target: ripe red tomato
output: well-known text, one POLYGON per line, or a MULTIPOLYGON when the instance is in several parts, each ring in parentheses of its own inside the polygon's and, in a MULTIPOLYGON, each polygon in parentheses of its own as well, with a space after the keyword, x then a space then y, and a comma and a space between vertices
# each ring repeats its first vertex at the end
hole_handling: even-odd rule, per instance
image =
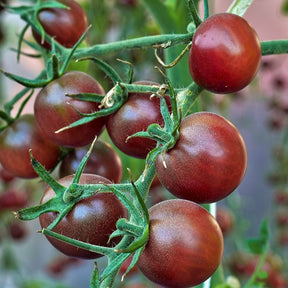
POLYGON ((86 73, 77 71, 72 71, 66 73, 46 86, 40 91, 35 100, 34 107, 35 117, 38 125, 45 135, 54 142, 61 146, 74 147, 79 147, 87 145, 92 142, 96 135, 100 135, 104 128, 106 117, 100 117, 86 124, 57 133, 54 132, 82 118, 76 110, 71 106, 73 106, 83 113, 92 113, 98 111, 99 103, 77 100, 67 96, 67 94, 90 93, 104 94, 104 90, 96 80, 86 73))
POLYGON ((27 223, 19 222, 14 220, 13 222, 9 223, 8 228, 9 236, 15 241, 20 241, 24 239, 25 239, 28 234, 28 230, 26 225, 25 224, 27 223))
MULTIPOLYGON (((87 28, 87 18, 85 12, 81 6, 76 1, 72 0, 57 0, 57 2, 61 3, 69 7, 64 9, 60 8, 46 8, 41 10, 38 14, 38 19, 47 34, 52 37, 54 36, 56 41, 65 47, 70 48, 74 46, 87 28)), ((38 43, 42 46, 47 49, 51 49, 51 45, 47 42, 41 43, 41 37, 33 28, 32 32, 33 36, 38 43)))
POLYGON ((217 93, 232 93, 240 90, 249 84, 255 76, 260 65, 261 59, 261 48, 259 39, 255 31, 245 19, 234 14, 226 13, 220 13, 207 18, 197 29, 193 37, 189 57, 189 65, 191 76, 198 85, 210 91, 217 93))
POLYGON ((28 205, 29 201, 28 193, 25 192, 27 191, 19 191, 14 188, 14 190, 12 187, 7 189, 7 190, 0 194, 0 212, 4 210, 17 210, 22 209, 28 205))
POLYGON ((177 199, 163 201, 149 209, 150 223, 150 234, 149 239, 142 254, 141 255, 137 264, 139 268, 147 278, 156 283, 168 287, 190 287, 200 284, 210 277, 216 270, 222 260, 223 248, 223 238, 222 233, 214 217, 206 210, 199 205, 190 201, 177 199))
POLYGON ((60 152, 59 147, 47 140, 37 128, 35 119, 32 114, 25 114, 20 117, 0 134, 0 160, 2 167, 15 176, 22 178, 33 178, 38 177, 32 166, 30 158, 29 149, 32 149, 33 155, 48 171, 56 165, 60 152))
MULTIPOLYGON (((65 217, 54 227, 52 231, 80 241, 88 242, 95 245, 108 246, 107 244, 110 235, 116 228, 116 223, 119 218, 127 217, 127 210, 113 193, 97 193, 92 196, 79 201, 65 217)), ((66 255, 76 257, 88 259, 100 258, 102 255, 78 248, 69 244, 48 236, 47 238, 54 247, 66 255)), ((80 178, 80 184, 86 184, 111 183, 108 179, 94 174, 82 174, 80 178)), ((57 217, 57 213, 53 212, 43 213, 39 218, 41 227, 45 228, 57 217)), ((41 199, 40 204, 45 203, 56 195, 55 193, 49 186, 45 191, 41 199)), ((60 179, 58 182, 64 186, 68 187, 72 183, 73 175, 68 176, 60 179)), ((111 246, 120 240, 119 238, 113 238, 109 246, 111 246)))
POLYGON ((190 115, 183 119, 179 129, 180 136, 175 146, 165 154, 164 158, 167 166, 167 169, 163 164, 163 159, 161 154, 156 159, 155 165, 157 175, 160 181, 167 190, 178 197, 200 203, 209 203, 221 200, 233 192, 242 180, 246 171, 247 163, 247 153, 245 144, 241 135, 235 126, 224 118, 216 114, 207 112, 200 112, 190 115))
MULTIPOLYGON (((97 140, 94 145, 92 152, 90 155, 83 172, 91 174, 96 174, 104 177, 115 183, 120 183, 122 176, 122 164, 121 159, 114 149, 109 144, 99 140, 97 140)), ((70 175, 75 173, 82 159, 87 152, 90 147, 86 147, 78 148, 74 149, 70 154, 65 157, 60 166, 60 170, 59 170, 61 178, 65 176, 70 175)))
POLYGON ((216 219, 220 227, 224 237, 232 231, 230 230, 233 230, 235 222, 235 220, 233 212, 231 210, 224 206, 217 208, 216 217, 216 219))
MULTIPOLYGON (((152 98, 150 93, 130 93, 127 102, 115 113, 108 118, 106 125, 109 136, 113 142, 121 151, 130 156, 145 159, 149 151, 156 147, 157 142, 148 138, 138 137, 132 138, 126 141, 127 137, 132 135, 138 132, 147 130, 147 129, 150 124, 157 123, 161 126, 165 125, 161 114, 160 107, 160 99, 156 96, 152 98)), ((158 85, 160 84, 145 81, 141 81, 134 84, 149 85, 158 85)))

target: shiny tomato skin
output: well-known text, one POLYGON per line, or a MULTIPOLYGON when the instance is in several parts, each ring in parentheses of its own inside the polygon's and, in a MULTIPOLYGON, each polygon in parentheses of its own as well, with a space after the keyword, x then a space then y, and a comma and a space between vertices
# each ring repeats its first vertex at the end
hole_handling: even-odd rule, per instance
MULTIPOLYGON (((87 18, 85 12, 79 3, 73 0, 58 0, 56 1, 67 6, 68 7, 64 9, 60 8, 46 8, 41 10, 38 14, 38 19, 43 28, 48 35, 52 37, 63 46, 67 48, 72 48, 77 42, 87 28, 87 18)), ((34 29, 32 32, 33 36, 38 43, 42 46, 47 49, 51 49, 51 45, 47 42, 41 43, 41 37, 34 29)))
POLYGON ((31 149, 34 157, 48 170, 52 169, 57 163, 60 152, 59 147, 45 138, 37 127, 35 117, 31 114, 24 114, 8 127, 0 134, 0 162, 4 169, 5 169, 15 176, 22 178, 35 178, 39 176, 35 171, 31 163, 29 151, 31 149))
MULTIPOLYGON (((106 246, 110 235, 116 228, 116 223, 119 218, 127 217, 127 210, 113 193, 97 193, 94 195, 78 202, 72 209, 51 231, 67 236, 71 238, 97 245, 106 246)), ((47 236, 47 238, 52 245, 61 252, 68 256, 87 259, 93 259, 102 257, 102 255, 79 248, 51 237, 47 236)), ((92 174, 82 174, 79 184, 94 184, 103 183, 110 184, 111 182, 107 179, 98 175, 92 174)), ((56 217, 58 213, 52 212, 41 214, 39 220, 42 228, 47 227, 56 217)), ((49 186, 45 191, 41 199, 40 204, 45 203, 50 199, 55 196, 55 193, 49 186)), ((59 183, 67 187, 72 183, 74 175, 69 175, 59 180, 59 183)), ((109 245, 112 246, 121 239, 118 238, 114 238, 109 245)))
POLYGON ((162 155, 158 156, 155 163, 156 173, 163 186, 174 195, 179 198, 190 200, 199 203, 210 203, 218 201, 226 197, 236 189, 242 180, 245 174, 247 166, 247 152, 245 143, 240 133, 234 125, 224 118, 214 113, 206 112, 199 112, 190 115, 183 119, 179 129, 180 136, 174 147, 166 153, 164 157, 167 167, 166 169, 163 163, 162 155))
POLYGON ((214 273, 221 262, 223 253, 223 238, 221 230, 214 217, 206 210, 199 205, 191 201, 179 199, 162 201, 149 209, 150 223, 150 232, 149 239, 142 254, 137 264, 139 268, 146 277, 152 281, 164 287, 190 287, 200 284, 210 277, 214 273))
MULTIPOLYGON (((104 177, 115 183, 120 183, 122 176, 122 164, 121 159, 111 145, 103 141, 97 140, 94 145, 92 151, 86 164, 83 172, 90 174, 96 174, 100 176, 104 177)), ((61 178, 65 176, 70 175, 75 173, 82 159, 87 152, 90 146, 84 146, 86 147, 75 148, 71 153, 67 155, 61 163, 59 171, 61 178)))
POLYGON ((88 123, 58 133, 54 132, 82 118, 79 114, 73 107, 74 107, 83 113, 90 113, 98 111, 99 103, 95 102, 82 101, 66 96, 66 94, 91 93, 104 94, 104 90, 96 80, 86 73, 78 71, 71 71, 64 74, 57 79, 51 82, 40 91, 35 100, 34 107, 35 116, 37 123, 44 135, 59 146, 74 147, 81 147, 90 144, 96 136, 99 136, 103 131, 106 121, 106 117, 100 117, 88 123))
MULTIPOLYGON (((112 141, 119 150, 128 155, 136 158, 145 159, 149 151, 156 147, 157 142, 149 138, 139 137, 132 138, 126 141, 127 137, 141 131, 146 131, 150 124, 157 123, 161 126, 165 125, 160 109, 160 99, 156 96, 151 98, 151 94, 147 93, 129 93, 127 102, 115 113, 108 118, 106 125, 107 131, 112 141)), ((151 85, 159 86, 159 84, 145 81, 139 81, 134 84, 151 85)))
POLYGON ((236 92, 247 86, 254 78, 260 65, 261 59, 261 46, 258 36, 255 31, 245 19, 234 14, 226 13, 219 13, 207 18, 197 29, 193 37, 189 57, 189 66, 191 75, 194 81, 200 86, 212 92, 223 94, 236 92))

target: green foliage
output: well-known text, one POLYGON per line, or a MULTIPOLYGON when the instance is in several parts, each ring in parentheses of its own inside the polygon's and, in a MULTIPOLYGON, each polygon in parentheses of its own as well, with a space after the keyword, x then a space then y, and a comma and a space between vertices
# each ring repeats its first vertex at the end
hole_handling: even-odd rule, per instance
POLYGON ((287 0, 283 0, 282 6, 281 8, 282 14, 283 12, 286 16, 288 13, 288 1, 287 0))
POLYGON ((269 236, 270 236, 268 223, 267 220, 264 220, 261 225, 260 228, 259 233, 259 237, 254 239, 249 239, 247 242, 249 248, 252 253, 257 254, 261 254, 266 253, 269 245, 269 236))

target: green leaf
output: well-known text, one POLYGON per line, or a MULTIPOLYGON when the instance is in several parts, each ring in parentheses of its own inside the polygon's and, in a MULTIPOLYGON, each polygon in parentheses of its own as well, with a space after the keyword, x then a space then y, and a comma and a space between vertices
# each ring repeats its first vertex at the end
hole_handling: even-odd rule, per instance
POLYGON ((283 4, 282 2, 281 10, 283 14, 288 14, 288 0, 284 0, 283 4))
POLYGON ((96 288, 100 287, 100 283, 99 272, 97 264, 97 262, 95 262, 94 267, 90 280, 90 288, 96 288))
POLYGON ((78 94, 66 94, 66 96, 71 98, 83 101, 97 102, 99 103, 103 100, 104 96, 99 94, 91 93, 80 93, 78 94))
POLYGON ((49 185, 55 193, 56 195, 58 194, 63 195, 64 191, 65 193, 66 188, 55 180, 40 162, 36 160, 33 156, 33 152, 30 148, 30 152, 29 150, 32 165, 35 171, 40 177, 43 181, 49 185))
POLYGON ((132 253, 139 249, 139 248, 144 247, 147 242, 149 238, 149 225, 147 225, 145 230, 144 231, 143 235, 140 235, 142 236, 136 238, 129 246, 121 251, 121 252, 126 253, 132 253))
POLYGON ((234 0, 233 2, 228 9, 227 12, 232 13, 237 15, 242 16, 246 13, 247 10, 251 5, 253 1, 254 0, 234 0))
POLYGON ((115 86, 118 82, 119 83, 123 82, 120 76, 112 67, 102 60, 98 59, 100 58, 92 57, 85 57, 87 58, 82 58, 77 61, 91 60, 94 61, 101 70, 113 81, 113 82, 115 86))
POLYGON ((104 255, 108 255, 114 251, 114 248, 104 247, 98 245, 94 245, 81 241, 74 239, 52 231, 47 229, 43 229, 42 232, 45 235, 56 238, 57 239, 65 242, 77 247, 88 250, 89 251, 104 255))
POLYGON ((31 88, 39 88, 44 86, 48 84, 52 79, 38 79, 38 78, 31 80, 32 79, 27 79, 23 77, 7 72, 0 68, 0 73, 4 74, 6 77, 26 87, 31 88))
POLYGON ((88 160, 91 154, 95 143, 97 139, 97 137, 95 137, 89 148, 87 152, 81 160, 80 164, 79 164, 74 177, 73 179, 73 183, 79 183, 80 179, 80 178, 88 160))
POLYGON ((145 246, 142 247, 136 251, 134 255, 130 264, 127 269, 124 273, 121 280, 123 281, 124 277, 132 270, 138 261, 140 257, 143 250, 144 250, 145 246))
POLYGON ((267 248, 269 241, 269 229, 267 220, 264 220, 260 226, 259 237, 254 239, 249 239, 247 242, 248 246, 252 253, 257 254, 263 254, 267 248))
POLYGON ((101 281, 107 277, 112 273, 119 269, 123 263, 130 255, 130 253, 121 253, 112 260, 107 267, 106 267, 101 275, 101 281))

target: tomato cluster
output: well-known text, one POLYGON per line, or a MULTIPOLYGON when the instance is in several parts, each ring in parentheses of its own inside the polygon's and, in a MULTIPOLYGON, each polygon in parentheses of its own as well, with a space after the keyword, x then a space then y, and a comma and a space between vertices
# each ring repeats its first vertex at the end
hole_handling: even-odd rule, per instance
MULTIPOLYGON (((84 114, 92 114, 104 109, 98 102, 80 100, 76 95, 88 93, 105 96, 105 92, 99 82, 87 73, 76 71, 69 71, 50 82, 39 91, 34 103, 34 115, 22 115, 4 130, 0 135, 0 161, 3 167, 15 176, 23 178, 35 178, 37 174, 32 166, 30 152, 47 170, 51 170, 59 164, 60 179, 58 184, 68 188, 74 180, 75 174, 84 156, 91 152, 78 184, 104 184, 109 186, 122 181, 122 161, 112 146, 98 139, 90 152, 89 146, 96 137, 100 137, 105 128, 112 144, 128 156, 145 159, 150 151, 160 151, 153 160, 155 165, 156 177, 167 191, 171 193, 175 199, 162 201, 149 209, 149 238, 138 261, 138 267, 149 280, 166 287, 188 287, 198 285, 212 276, 222 261, 223 249, 223 233, 215 218, 199 204, 216 202, 225 198, 237 188, 244 177, 247 166, 247 152, 244 140, 235 126, 226 119, 214 113, 206 112, 193 113, 175 123, 177 133, 169 135, 175 142, 165 150, 165 139, 159 144, 153 137, 132 137, 135 133, 146 131, 151 124, 156 124, 158 130, 167 135, 168 131, 163 110, 172 114, 173 106, 170 97, 156 94, 129 91, 127 100, 117 111, 75 127, 70 127, 74 122, 84 119, 84 114), (162 98, 166 104, 164 110, 162 98)), ((261 52, 259 41, 255 32, 243 18, 230 14, 219 14, 209 18, 198 27, 194 35, 189 60, 190 69, 193 80, 200 86, 210 91, 221 93, 228 93, 240 90, 251 82, 259 67, 261 52)), ((130 214, 113 192, 101 193, 94 192, 93 196, 82 199, 53 227, 52 231, 70 238, 97 246, 112 247, 121 241, 122 233, 112 239, 108 238, 116 229, 119 218, 129 219, 130 214)), ((68 8, 46 8, 38 13, 38 19, 47 34, 65 47, 72 48, 87 28, 87 19, 81 7, 72 0, 58 0, 68 8)), ((102 257, 102 254, 80 248, 46 235, 50 243, 60 251, 68 256, 89 259, 102 257)), ((59 215, 57 208, 46 211, 39 216, 41 227, 46 229, 59 215)), ((48 205, 57 193, 49 186, 44 192, 40 202, 42 206, 48 205)), ((51 48, 49 41, 42 42, 40 34, 33 29, 33 34, 37 42, 47 49, 51 48)), ((137 91, 137 84, 158 87, 158 83, 141 81, 134 83, 137 91)))

